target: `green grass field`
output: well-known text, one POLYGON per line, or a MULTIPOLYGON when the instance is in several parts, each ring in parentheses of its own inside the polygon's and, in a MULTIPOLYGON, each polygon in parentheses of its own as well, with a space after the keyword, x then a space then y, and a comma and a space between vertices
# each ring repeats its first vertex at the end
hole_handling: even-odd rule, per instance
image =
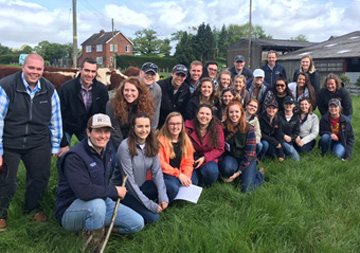
MULTIPOLYGON (((360 160, 359 156, 360 116, 357 111, 360 107, 360 97, 353 97, 354 114, 352 119, 355 135, 355 143, 352 160, 345 163, 329 154, 322 158, 319 149, 315 148, 311 153, 301 155, 301 163, 296 163, 287 159, 283 164, 267 159, 259 165, 266 168, 266 183, 252 194, 243 194, 237 185, 218 182, 211 188, 204 189, 198 204, 183 202, 177 202, 165 210, 157 224, 146 226, 140 233, 129 235, 112 235, 105 252, 274 252, 360 252, 360 160)), ((30 215, 23 215, 25 174, 24 168, 20 167, 18 175, 19 182, 16 194, 9 209, 8 230, 0 234, 0 252, 80 252, 84 242, 74 234, 60 227, 55 220, 53 212, 57 185, 57 175, 54 158, 52 169, 52 176, 43 203, 45 213, 49 216, 49 222, 42 224, 32 223, 30 215)))

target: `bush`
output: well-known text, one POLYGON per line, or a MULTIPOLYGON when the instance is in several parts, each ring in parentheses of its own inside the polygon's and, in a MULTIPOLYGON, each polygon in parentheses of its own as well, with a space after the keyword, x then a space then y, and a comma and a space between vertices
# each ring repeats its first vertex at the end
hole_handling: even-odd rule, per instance
POLYGON ((340 77, 341 80, 344 84, 346 86, 350 85, 350 78, 348 77, 344 74, 343 73, 340 77))
POLYGON ((356 86, 360 86, 360 75, 359 77, 356 81, 355 84, 356 86))
POLYGON ((0 55, 0 63, 5 64, 17 63, 19 62, 19 58, 20 54, 16 53, 18 54, 8 54, 0 55))
POLYGON ((130 66, 134 66, 140 68, 146 62, 152 62, 158 65, 159 69, 163 72, 163 69, 168 69, 164 71, 170 72, 171 70, 178 62, 175 57, 168 57, 148 56, 144 56, 124 55, 119 55, 121 56, 116 56, 117 64, 118 68, 125 69, 130 66))

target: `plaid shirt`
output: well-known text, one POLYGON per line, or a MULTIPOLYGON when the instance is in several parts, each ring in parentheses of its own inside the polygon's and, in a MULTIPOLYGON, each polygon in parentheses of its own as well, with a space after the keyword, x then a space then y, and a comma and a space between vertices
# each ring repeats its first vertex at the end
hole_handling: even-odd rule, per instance
POLYGON ((253 126, 250 126, 246 142, 242 159, 239 165, 239 171, 244 171, 248 167, 255 156, 256 154, 256 137, 255 133, 254 128, 253 126))
MULTIPOLYGON (((52 109, 50 122, 49 127, 51 140, 52 150, 52 154, 56 154, 60 152, 60 144, 62 137, 62 124, 60 104, 60 100, 55 89, 54 93, 51 99, 52 109)), ((0 86, 0 156, 4 155, 3 154, 3 140, 4 120, 6 116, 8 109, 10 100, 4 90, 0 86)), ((36 91, 40 90, 40 82, 39 80, 35 88, 31 91, 30 87, 22 75, 24 85, 28 94, 29 94, 32 99, 35 95, 36 91)))
POLYGON ((86 110, 86 111, 90 111, 89 110, 92 104, 92 86, 89 87, 89 89, 86 89, 83 85, 82 83, 81 86, 81 90, 80 90, 83 100, 86 110))

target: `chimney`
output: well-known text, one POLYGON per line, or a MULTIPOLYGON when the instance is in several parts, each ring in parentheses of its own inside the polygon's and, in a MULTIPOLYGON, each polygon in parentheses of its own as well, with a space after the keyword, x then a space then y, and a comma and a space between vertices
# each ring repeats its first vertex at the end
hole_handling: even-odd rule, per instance
POLYGON ((105 32, 102 28, 100 31, 100 35, 104 34, 105 32))

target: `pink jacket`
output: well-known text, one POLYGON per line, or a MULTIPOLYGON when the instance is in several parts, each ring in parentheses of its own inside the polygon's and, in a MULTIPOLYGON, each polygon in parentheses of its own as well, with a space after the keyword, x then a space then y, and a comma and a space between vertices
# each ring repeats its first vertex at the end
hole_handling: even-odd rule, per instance
POLYGON ((205 161, 203 165, 202 166, 206 164, 211 161, 218 162, 218 158, 223 154, 224 150, 224 135, 222 127, 220 124, 217 124, 218 136, 210 136, 210 132, 207 132, 203 139, 203 143, 201 143, 196 134, 193 122, 193 120, 186 120, 185 123, 186 130, 189 137, 193 144, 196 154, 200 156, 204 156, 205 157, 205 161), (212 146, 211 148, 211 138, 218 138, 218 146, 213 148, 212 146))

